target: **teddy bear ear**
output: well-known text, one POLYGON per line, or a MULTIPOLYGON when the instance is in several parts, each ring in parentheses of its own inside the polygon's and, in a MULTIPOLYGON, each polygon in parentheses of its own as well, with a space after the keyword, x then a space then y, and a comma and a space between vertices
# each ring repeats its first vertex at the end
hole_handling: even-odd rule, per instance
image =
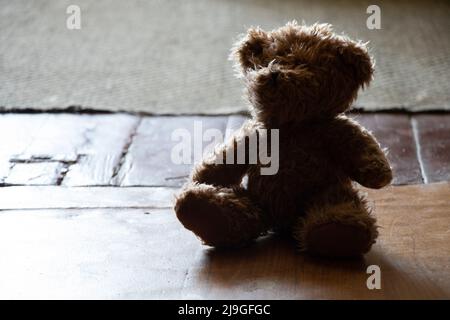
POLYGON ((353 72, 353 75, 360 85, 363 86, 368 85, 372 79, 374 70, 374 60, 370 55, 366 44, 361 42, 355 43, 350 43, 346 46, 340 50, 341 57, 347 66, 349 66, 353 72))
POLYGON ((231 55, 229 59, 236 61, 239 66, 245 73, 250 69, 254 70, 262 65, 267 59, 268 53, 267 51, 271 44, 271 39, 267 32, 258 27, 254 28, 250 28, 244 36, 233 46, 231 55))
POLYGON ((319 34, 325 36, 329 36, 333 35, 333 27, 331 24, 327 23, 316 23, 312 25, 310 29, 313 34, 319 34))

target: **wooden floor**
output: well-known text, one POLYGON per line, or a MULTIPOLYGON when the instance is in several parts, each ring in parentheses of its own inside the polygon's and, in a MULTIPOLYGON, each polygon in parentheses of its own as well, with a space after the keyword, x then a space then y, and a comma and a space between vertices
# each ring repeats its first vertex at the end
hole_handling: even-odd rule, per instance
POLYGON ((395 175, 394 185, 382 190, 366 190, 381 225, 379 240, 371 252, 362 259, 346 261, 321 260, 297 253, 289 240, 272 237, 261 239, 251 246, 237 251, 218 251, 204 246, 178 223, 172 209, 174 195, 185 180, 191 169, 191 165, 175 165, 170 160, 170 151, 177 142, 171 140, 173 130, 183 128, 192 133, 195 124, 224 131, 238 127, 246 119, 242 116, 193 117, 156 117, 121 114, 0 114, 0 289, 0 298, 96 298, 297 299, 319 298, 340 299, 433 299, 450 299, 450 140, 450 114, 421 114, 415 115, 386 113, 353 115, 376 135, 384 147, 388 148, 395 175), (379 265, 381 272, 382 289, 368 290, 366 268, 371 265, 379 265))
MULTIPOLYGON (((191 169, 190 165, 173 164, 170 160, 171 150, 179 141, 172 141, 172 134, 175 129, 183 129, 193 133, 194 125, 201 126, 203 131, 213 128, 225 132, 238 128, 246 118, 242 115, 201 117, 197 116, 165 117, 136 116, 125 114, 90 115, 86 114, 0 114, 0 185, 6 186, 25 185, 59 185, 68 187, 91 186, 153 186, 179 187, 184 183, 191 169)), ((450 114, 420 114, 413 116, 406 114, 377 113, 351 115, 374 133, 382 145, 389 150, 388 157, 394 169, 394 185, 426 183, 450 180, 450 114)), ((205 140, 204 146, 211 143, 205 140)))

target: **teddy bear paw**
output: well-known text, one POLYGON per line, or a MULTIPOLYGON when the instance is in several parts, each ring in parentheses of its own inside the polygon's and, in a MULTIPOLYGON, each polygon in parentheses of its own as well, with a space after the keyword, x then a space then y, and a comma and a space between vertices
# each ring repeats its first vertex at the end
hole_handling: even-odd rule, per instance
POLYGON ((337 222, 329 222, 324 224, 316 226, 309 230, 304 240, 307 252, 315 255, 327 257, 353 257, 361 255, 368 252, 375 241, 372 239, 370 230, 366 226, 360 225, 345 224, 337 222))

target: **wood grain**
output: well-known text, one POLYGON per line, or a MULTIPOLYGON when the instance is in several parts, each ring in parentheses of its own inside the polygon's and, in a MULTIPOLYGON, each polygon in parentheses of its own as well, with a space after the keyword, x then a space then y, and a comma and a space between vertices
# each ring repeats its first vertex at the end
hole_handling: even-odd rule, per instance
POLYGON ((420 115, 416 115, 413 119, 413 126, 415 131, 420 153, 420 160, 422 165, 424 178, 426 183, 431 182, 446 181, 450 180, 450 115, 446 114, 422 114, 420 115))
POLYGON ((4 183, 4 180, 8 177, 11 166, 10 160, 24 153, 28 146, 34 141, 35 137, 48 118, 48 115, 44 114, 35 115, 23 114, 18 115, 14 114, 0 114, 0 183, 4 183))
POLYGON ((61 162, 52 162, 44 161, 46 162, 16 163, 12 163, 7 176, 3 182, 7 185, 58 185, 67 171, 67 168, 65 164, 61 162))
POLYGON ((0 116, 0 142, 2 149, 0 156, 0 168, 1 182, 11 185, 58 184, 69 186, 100 185, 109 185, 115 170, 119 165, 122 155, 132 132, 139 121, 138 117, 123 114, 105 115, 45 114, 9 114, 0 116))
MULTIPOLYGON (((148 116, 142 117, 123 114, 95 115, 81 114, 47 114, 0 114, 0 185, 48 185, 81 186, 166 186, 179 187, 186 181, 194 161, 192 154, 190 164, 177 164, 171 159, 173 148, 182 141, 171 136, 177 129, 186 131, 194 138, 193 131, 196 123, 201 125, 201 134, 210 129, 217 129, 226 140, 247 118, 241 115, 206 117, 208 116, 154 117, 148 116)), ((450 181, 450 114, 421 114, 415 115, 383 113, 369 114, 350 114, 373 132, 383 147, 388 148, 388 157, 394 169, 394 185, 411 184, 426 182, 450 181)), ((201 148, 207 147, 211 141, 200 141, 201 148)), ((192 153, 194 145, 192 140, 183 144, 190 145, 192 153)))
POLYGON ((181 186, 186 182, 195 161, 199 161, 201 157, 201 151, 208 152, 211 141, 203 141, 202 136, 208 129, 215 129, 218 133, 223 135, 227 122, 227 116, 208 117, 190 116, 176 117, 147 117, 143 119, 135 134, 122 166, 114 181, 114 184, 124 186, 181 186), (190 154, 188 163, 177 163, 172 160, 173 147, 180 144, 185 146, 190 154), (196 146, 200 147, 200 152, 197 160, 193 157, 197 153, 196 146), (185 134, 187 139, 185 140, 176 133, 185 134))
MULTIPOLYGON (((449 183, 391 187, 381 190, 365 190, 372 201, 381 227, 379 241, 364 259, 338 261, 318 259, 296 253, 294 245, 286 239, 266 237, 241 250, 221 251, 202 246, 196 237, 180 225, 171 209, 150 208, 5 210, 0 213, 0 298, 145 298, 164 299, 168 298, 219 299, 450 299, 450 187, 449 183), (367 267, 374 264, 380 266, 382 285, 381 290, 367 290, 367 267)), ((136 205, 136 195, 131 188, 113 188, 130 195, 129 205, 136 205)), ((116 200, 102 200, 107 194, 96 191, 98 203, 116 200)), ((85 201, 80 196, 79 205, 85 201)), ((115 192, 111 197, 119 196, 115 192)))
POLYGON ((182 231, 171 214, 165 210, 110 209, 106 210, 90 209, 92 210, 48 210, 3 212, 0 216, 0 250, 2 254, 0 261, 0 299, 90 299, 175 298, 180 297, 180 291, 188 268, 192 261, 190 252, 200 248, 198 242, 182 231))
POLYGON ((94 186, 109 185, 113 184, 114 175, 120 170, 121 162, 128 149, 129 145, 132 141, 133 135, 140 123, 140 117, 122 114, 114 114, 116 115, 90 116, 81 121, 84 129, 81 137, 86 140, 77 146, 77 152, 78 160, 69 169, 62 183, 65 186, 94 186))
POLYGON ((132 187, 128 188, 108 187, 82 187, 70 188, 54 186, 12 186, 0 188, 0 211, 11 209, 44 209, 67 208, 162 208, 173 207, 174 197, 178 189, 162 187, 132 187))

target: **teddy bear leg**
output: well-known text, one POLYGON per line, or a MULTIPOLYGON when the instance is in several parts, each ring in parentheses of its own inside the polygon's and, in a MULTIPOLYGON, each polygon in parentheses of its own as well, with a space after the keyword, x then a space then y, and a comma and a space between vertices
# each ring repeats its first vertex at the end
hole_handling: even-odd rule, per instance
POLYGON ((349 257, 358 256, 368 252, 378 236, 376 221, 374 217, 370 214, 370 210, 367 206, 366 201, 354 190, 349 190, 336 192, 329 197, 321 197, 320 202, 316 202, 306 210, 306 216, 299 219, 294 229, 294 236, 299 243, 300 248, 310 254, 327 257, 349 257), (338 199, 340 198, 344 201, 330 201, 330 199, 338 199))
POLYGON ((261 211, 250 199, 247 195, 247 191, 241 187, 226 188, 203 184, 192 184, 187 187, 177 198, 175 209, 178 218, 183 225, 199 237, 205 244, 216 247, 231 247, 243 245, 263 234, 266 230, 261 219, 261 211))

